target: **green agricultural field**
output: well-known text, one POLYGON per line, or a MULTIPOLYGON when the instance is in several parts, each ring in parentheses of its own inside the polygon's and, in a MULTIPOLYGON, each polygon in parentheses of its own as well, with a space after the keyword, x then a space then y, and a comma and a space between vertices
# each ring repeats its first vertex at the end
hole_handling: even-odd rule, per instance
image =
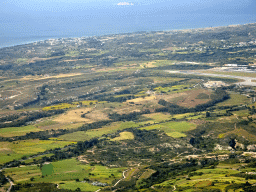
POLYGON ((53 153, 48 153, 50 154, 41 155, 34 158, 30 158, 24 161, 26 163, 31 163, 35 161, 33 160, 39 160, 43 158, 41 157, 50 157, 54 155, 53 153))
POLYGON ((31 177, 41 177, 41 171, 39 167, 35 165, 31 166, 24 166, 12 168, 5 169, 5 171, 6 175, 11 176, 15 182, 16 183, 21 182, 25 182, 29 181, 31 177))
POLYGON ((145 114, 141 116, 145 117, 148 122, 146 123, 158 123, 162 121, 169 120, 172 116, 170 114, 166 113, 153 113, 149 114, 145 114))
POLYGON ((76 102, 71 103, 73 104, 67 103, 61 103, 56 105, 45 107, 41 110, 45 111, 52 110, 65 109, 74 108, 72 107, 77 107, 77 105, 92 105, 97 103, 99 101, 93 100, 84 100, 86 101, 76 102))
POLYGON ((129 66, 133 66, 138 67, 139 65, 140 64, 145 62, 143 61, 135 61, 137 62, 131 61, 126 61, 122 62, 114 63, 115 67, 129 66))
POLYGON ((79 51, 70 51, 66 54, 65 55, 65 56, 74 57, 80 56, 78 55, 80 54, 79 51))
POLYGON ((217 105, 217 106, 221 106, 236 105, 250 104, 251 103, 251 99, 246 97, 245 95, 235 94, 237 93, 231 93, 230 95, 230 99, 227 100, 218 104, 217 105))
POLYGON ((178 114, 172 115, 172 118, 179 119, 186 119, 186 118, 191 116, 192 115, 194 114, 192 113, 185 113, 183 114, 178 114))
POLYGON ((125 122, 117 122, 111 123, 111 124, 98 129, 94 129, 86 131, 87 132, 81 131, 63 135, 59 137, 58 138, 69 141, 83 141, 91 139, 96 137, 100 137, 105 134, 115 133, 116 131, 121 130, 128 128, 134 127, 138 127, 140 124, 142 125, 146 124, 143 122, 138 124, 132 121, 129 121, 125 122))
POLYGON ((1 147, 0 152, 0 163, 4 163, 15 159, 19 159, 24 156, 26 155, 30 155, 45 151, 47 150, 65 146, 66 145, 72 144, 75 142, 65 141, 61 141, 45 140, 33 139, 35 140, 30 139, 30 140, 21 141, 7 142, 0 142, 1 147))
POLYGON ((150 169, 146 169, 144 173, 143 171, 143 173, 139 178, 140 180, 149 178, 149 177, 157 171, 150 169))
POLYGON ((30 181, 32 176, 35 179, 31 182, 38 183, 36 182, 54 183, 59 184, 59 187, 63 189, 69 189, 74 190, 79 187, 83 191, 87 191, 96 190, 101 188, 90 184, 94 181, 96 181, 110 185, 111 185, 114 180, 122 178, 122 172, 127 168, 110 168, 102 166, 94 166, 86 165, 82 163, 74 158, 71 159, 63 160, 64 161, 53 162, 49 164, 45 164, 41 169, 37 166, 26 166, 18 168, 14 168, 6 169, 6 174, 11 176, 14 180, 17 183, 21 182, 22 183, 30 181), (82 182, 86 180, 88 182, 82 182))
POLYGON ((42 110, 44 111, 53 110, 63 109, 67 109, 73 107, 74 107, 74 105, 66 103, 62 103, 57 105, 46 107, 45 106, 42 110))
POLYGON ((160 124, 153 125, 141 128, 142 129, 150 130, 155 129, 164 131, 167 135, 175 137, 182 137, 187 136, 182 132, 184 132, 195 129, 196 127, 196 125, 192 123, 183 121, 181 122, 175 122, 171 121, 173 122, 168 122, 160 124))
POLYGON ((29 59, 27 58, 18 58, 16 62, 19 64, 21 64, 28 63, 29 59))
POLYGON ((95 52, 88 54, 91 56, 100 56, 109 52, 108 50, 102 50, 104 51, 95 52))
POLYGON ((79 187, 81 191, 86 191, 90 192, 99 190, 102 187, 96 186, 94 186, 88 183, 79 182, 73 181, 62 181, 64 182, 60 182, 62 183, 58 185, 61 186, 58 188, 63 189, 76 190, 77 190, 79 187))
POLYGON ((184 80, 184 78, 180 78, 166 77, 155 77, 154 80, 155 83, 168 83, 178 81, 184 80))
MULTIPOLYGON (((98 137, 104 135, 102 134, 107 134, 116 132, 118 130, 122 130, 128 128, 134 127, 138 127, 140 125, 135 122, 131 121, 126 121, 128 122, 116 122, 102 128, 91 130, 90 130, 86 132, 89 136, 94 137, 98 137)), ((142 122, 141 124, 143 124, 142 122)))
POLYGON ((205 115, 203 112, 202 114, 198 115, 193 115, 187 118, 189 120, 193 120, 200 119, 206 116, 205 115))
POLYGON ((38 127, 44 127, 54 125, 58 124, 57 123, 57 122, 50 120, 45 120, 35 125, 38 127))
POLYGON ((249 111, 247 110, 242 110, 238 111, 234 111, 233 114, 237 116, 239 117, 237 118, 247 117, 249 115, 249 111))
POLYGON ((175 138, 186 137, 186 134, 179 132, 170 132, 166 134, 169 136, 175 138))
POLYGON ((244 138, 248 140, 249 141, 255 142, 256 140, 256 136, 241 128, 236 128, 238 129, 235 129, 232 131, 227 132, 223 134, 221 134, 220 133, 219 138, 223 137, 222 138, 227 136, 230 135, 236 135, 244 138))
POLYGON ((161 87, 161 86, 154 89, 155 91, 159 93, 163 92, 167 93, 168 92, 174 93, 178 93, 190 90, 192 89, 186 89, 192 86, 191 84, 185 84, 183 85, 177 85, 170 87, 161 87))
POLYGON ((119 137, 117 137, 113 139, 110 140, 114 141, 127 140, 133 140, 134 138, 134 137, 133 133, 129 132, 128 132, 124 131, 126 132, 121 132, 119 137))
POLYGON ((126 178, 124 179, 127 181, 131 180, 133 176, 137 174, 140 170, 137 166, 136 168, 132 168, 128 170, 125 174, 126 178))
POLYGON ((0 136, 3 137, 10 137, 19 136, 26 135, 26 133, 32 132, 36 132, 41 131, 41 130, 37 128, 33 125, 28 125, 30 126, 15 127, 5 128, 1 128, 0 131, 0 136))
POLYGON ((71 133, 60 136, 58 138, 62 140, 71 141, 83 141, 92 139, 93 137, 88 135, 85 131, 79 131, 77 132, 71 133))
POLYGON ((199 113, 188 113, 182 114, 172 115, 172 118, 179 120, 182 119, 192 120, 199 119, 205 117, 205 112, 201 112, 199 113))
MULTIPOLYGON (((182 191, 196 191, 204 189, 220 189, 224 191, 227 186, 231 183, 245 183, 245 179, 244 178, 232 176, 234 174, 240 173, 240 171, 235 170, 234 171, 233 166, 229 165, 224 168, 217 168, 219 167, 212 169, 206 168, 197 170, 194 175, 193 173, 187 180, 188 176, 185 175, 176 177, 175 179, 168 180, 162 183, 154 185, 155 188, 163 188, 161 187, 173 189, 174 187, 182 191)), ((248 182, 252 183, 255 183, 255 180, 251 180, 248 182)))

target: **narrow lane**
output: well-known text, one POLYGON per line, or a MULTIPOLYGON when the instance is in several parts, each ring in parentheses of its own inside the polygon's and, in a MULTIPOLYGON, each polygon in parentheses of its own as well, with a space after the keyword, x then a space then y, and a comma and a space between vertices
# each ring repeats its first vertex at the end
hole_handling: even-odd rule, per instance
POLYGON ((10 192, 12 188, 12 186, 15 184, 10 180, 11 179, 7 177, 5 178, 9 181, 10 185, 9 190, 8 188, 7 192, 10 192))

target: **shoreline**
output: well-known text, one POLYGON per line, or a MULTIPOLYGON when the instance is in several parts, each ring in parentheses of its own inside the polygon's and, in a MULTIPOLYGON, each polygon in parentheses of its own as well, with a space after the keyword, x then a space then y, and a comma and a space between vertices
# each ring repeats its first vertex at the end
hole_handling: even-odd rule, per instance
MULTIPOLYGON (((42 41, 46 41, 52 39, 56 40, 57 39, 77 38, 99 37, 104 36, 115 35, 124 34, 128 34, 144 32, 171 32, 193 30, 205 30, 221 28, 230 27, 234 27, 247 25, 256 24, 256 22, 252 22, 254 23, 236 24, 232 24, 220 26, 205 27, 193 28, 175 29, 157 30, 147 30, 139 31, 127 32, 113 33, 109 33, 98 35, 93 35, 75 36, 70 36, 66 37, 56 36, 44 36, 36 38, 33 40, 28 40, 20 41, 20 43, 10 43, 10 45, 4 45, 2 47, 0 43, 0 50, 2 49, 19 46, 22 46, 35 43, 42 41)), ((22 40, 22 38, 26 39, 25 38, 29 39, 30 37, 26 36, 28 37, 21 37, 22 40)), ((19 37, 15 37, 13 38, 19 39, 19 37)))

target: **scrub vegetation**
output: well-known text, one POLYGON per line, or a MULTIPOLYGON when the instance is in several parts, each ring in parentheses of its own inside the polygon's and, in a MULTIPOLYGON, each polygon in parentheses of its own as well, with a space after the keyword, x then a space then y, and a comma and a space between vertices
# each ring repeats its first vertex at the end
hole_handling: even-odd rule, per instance
POLYGON ((149 191, 156 192, 179 191, 194 192, 255 191, 256 177, 256 102, 255 74, 256 24, 174 31, 129 33, 96 37, 48 40, 35 43, 0 49, 0 191, 6 191, 13 181, 12 192, 39 191, 45 192, 54 191, 66 192, 71 191, 106 191, 142 192, 149 191))

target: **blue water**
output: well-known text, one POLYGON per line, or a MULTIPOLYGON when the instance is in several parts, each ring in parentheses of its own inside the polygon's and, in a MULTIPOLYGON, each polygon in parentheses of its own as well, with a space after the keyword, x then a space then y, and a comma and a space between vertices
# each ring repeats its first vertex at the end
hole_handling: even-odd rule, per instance
POLYGON ((35 0, 23 0, 18 1, 14 0, 8 0, 11 1, 0 8, 0 47, 4 47, 32 42, 52 38, 71 37, 94 36, 142 31, 157 31, 177 29, 184 29, 223 26, 237 24, 256 23, 256 0, 227 0, 223 1, 217 0, 213 1, 209 0, 160 0, 156 1, 152 0, 142 1, 144 0, 138 0, 130 6, 116 6, 119 1, 111 0, 104 0, 95 2, 75 0, 72 4, 65 0, 59 0, 54 3, 48 3, 51 1, 35 0))

